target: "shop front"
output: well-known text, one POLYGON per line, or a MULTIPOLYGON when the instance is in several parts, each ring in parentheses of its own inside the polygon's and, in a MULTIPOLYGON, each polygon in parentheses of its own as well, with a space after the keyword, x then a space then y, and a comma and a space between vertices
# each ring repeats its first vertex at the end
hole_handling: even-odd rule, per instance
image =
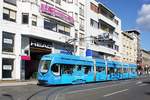
POLYGON ((22 60, 22 79, 28 80, 29 79, 36 79, 38 68, 39 63, 41 58, 43 55, 52 53, 52 42, 39 39, 29 38, 29 47, 24 48, 24 56, 23 54, 21 58, 22 60))

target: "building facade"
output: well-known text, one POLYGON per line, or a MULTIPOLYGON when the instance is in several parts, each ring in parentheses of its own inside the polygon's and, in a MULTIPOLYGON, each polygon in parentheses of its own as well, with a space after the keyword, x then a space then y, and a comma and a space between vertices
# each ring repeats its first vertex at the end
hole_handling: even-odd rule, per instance
POLYGON ((73 53, 74 48, 72 44, 67 43, 67 41, 75 36, 74 33, 74 19, 67 7, 72 5, 70 5, 72 1, 58 0, 0 0, 0 34, 0 42, 0 49, 0 80, 12 80, 29 79, 35 75, 37 71, 38 67, 39 61, 42 55, 52 53, 73 53))
POLYGON ((122 32, 121 37, 122 42, 120 43, 122 43, 120 53, 121 51, 122 59, 121 57, 122 61, 121 59, 122 62, 131 63, 137 63, 140 56, 139 57, 140 51, 140 33, 136 30, 132 30, 128 31, 122 32))
POLYGON ((87 38, 86 42, 87 50, 89 50, 87 53, 87 55, 92 55, 92 57, 96 58, 100 58, 112 60, 120 60, 120 55, 119 51, 120 47, 119 48, 121 41, 120 43, 121 25, 121 21, 111 10, 101 3, 94 0, 86 0, 86 20, 86 38, 87 38), (88 54, 89 53, 91 54, 88 54))
POLYGON ((141 67, 141 71, 142 69, 147 75, 150 71, 150 52, 143 49, 141 49, 141 65, 140 63, 141 67))
POLYGON ((38 65, 41 57, 45 54, 56 53, 60 53, 73 54, 83 56, 89 56, 95 58, 99 58, 120 61, 122 56, 120 52, 122 43, 121 36, 122 36, 121 31, 121 20, 108 8, 104 5, 99 2, 96 2, 96 0, 0 0, 0 34, 0 70, 0 80, 19 80, 30 79, 34 77, 38 69, 38 65))

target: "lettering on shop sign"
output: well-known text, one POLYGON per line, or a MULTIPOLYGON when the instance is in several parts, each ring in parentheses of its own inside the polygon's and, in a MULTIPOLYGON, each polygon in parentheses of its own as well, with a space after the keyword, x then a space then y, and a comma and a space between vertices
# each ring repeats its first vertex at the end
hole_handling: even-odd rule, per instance
POLYGON ((3 65, 3 70, 12 70, 12 65, 3 65))
POLYGON ((4 43, 9 44, 13 44, 13 40, 12 39, 4 38, 4 43))
POLYGON ((48 42, 40 40, 30 39, 30 47, 42 48, 51 49, 52 47, 52 43, 50 42, 48 42))
POLYGON ((62 11, 59 10, 47 4, 41 4, 41 5, 40 9, 42 13, 45 13, 49 15, 54 16, 63 20, 73 25, 74 25, 74 20, 72 16, 71 18, 71 16, 67 14, 62 11))

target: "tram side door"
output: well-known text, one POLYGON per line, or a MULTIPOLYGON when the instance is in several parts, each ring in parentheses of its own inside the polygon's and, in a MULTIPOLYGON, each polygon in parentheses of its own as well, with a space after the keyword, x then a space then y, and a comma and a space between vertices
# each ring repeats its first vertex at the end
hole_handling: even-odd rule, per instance
POLYGON ((84 67, 80 65, 75 65, 75 69, 73 71, 73 81, 71 82, 76 83, 85 83, 84 69, 84 67))
POLYGON ((73 79, 72 73, 73 75, 73 68, 75 68, 71 65, 67 64, 61 64, 61 83, 65 83, 63 84, 68 83, 72 83, 73 79))

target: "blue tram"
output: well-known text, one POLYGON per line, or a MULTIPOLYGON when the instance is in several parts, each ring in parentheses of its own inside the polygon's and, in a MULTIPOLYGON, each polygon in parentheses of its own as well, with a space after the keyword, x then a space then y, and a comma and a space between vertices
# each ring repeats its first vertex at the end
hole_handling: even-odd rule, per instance
POLYGON ((39 66, 38 73, 38 80, 40 84, 52 85, 69 84, 76 84, 92 82, 100 81, 115 80, 132 78, 136 78, 137 76, 137 71, 136 73, 137 66, 134 64, 126 64, 119 62, 112 61, 108 61, 101 59, 95 59, 77 56, 72 55, 60 54, 50 54, 48 55, 44 55, 41 59, 39 66))

